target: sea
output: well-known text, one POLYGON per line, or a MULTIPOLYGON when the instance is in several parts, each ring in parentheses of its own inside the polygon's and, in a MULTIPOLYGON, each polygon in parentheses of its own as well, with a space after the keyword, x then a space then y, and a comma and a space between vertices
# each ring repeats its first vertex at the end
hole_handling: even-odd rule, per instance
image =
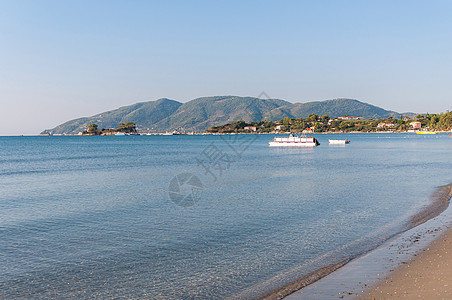
POLYGON ((429 207, 430 197, 438 187, 452 183, 452 139, 448 134, 418 135, 411 133, 365 133, 359 134, 315 134, 321 145, 314 148, 276 148, 267 146, 273 135, 127 136, 68 136, 0 137, 0 298, 116 298, 139 299, 255 299, 264 297, 325 267, 341 263, 371 251, 390 238, 412 227, 411 217, 429 207), (352 142, 346 145, 328 145, 328 139, 346 139, 352 142))

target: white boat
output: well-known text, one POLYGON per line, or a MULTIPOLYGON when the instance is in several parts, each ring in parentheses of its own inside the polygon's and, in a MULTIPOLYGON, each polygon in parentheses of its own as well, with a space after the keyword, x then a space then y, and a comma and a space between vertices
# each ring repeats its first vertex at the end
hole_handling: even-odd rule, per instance
POLYGON ((269 146, 272 147, 314 147, 320 145, 318 141, 315 137, 297 136, 296 136, 292 134, 291 133, 289 137, 275 137, 274 140, 269 142, 269 146))
POLYGON ((351 141, 347 139, 343 140, 335 140, 329 139, 329 144, 349 144, 350 142, 351 141))
POLYGON ((179 133, 177 130, 173 130, 175 131, 169 132, 168 131, 165 133, 161 135, 180 135, 180 131, 179 133))

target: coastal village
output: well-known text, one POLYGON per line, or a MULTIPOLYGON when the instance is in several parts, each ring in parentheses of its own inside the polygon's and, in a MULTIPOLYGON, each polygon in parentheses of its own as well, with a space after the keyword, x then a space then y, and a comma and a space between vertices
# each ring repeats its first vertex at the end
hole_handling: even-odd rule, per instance
POLYGON ((243 121, 236 122, 209 128, 206 132, 211 134, 232 133, 287 133, 291 132, 298 133, 358 133, 385 132, 389 133, 402 132, 450 132, 452 128, 452 112, 447 112, 442 114, 434 114, 418 115, 412 118, 406 116, 399 119, 390 117, 386 119, 366 119, 356 116, 342 116, 335 118, 331 118, 326 115, 320 117, 316 114, 312 114, 307 118, 292 119, 287 117, 277 122, 264 121, 247 123, 243 121))
POLYGON ((175 128, 169 131, 163 132, 156 132, 140 131, 140 129, 134 122, 119 123, 118 128, 100 129, 97 124, 89 124, 86 130, 77 134, 82 136, 127 135, 184 135, 229 134, 233 133, 248 134, 266 134, 293 133, 376 133, 426 132, 428 133, 447 132, 452 132, 452 112, 438 114, 419 114, 414 117, 403 116, 397 119, 392 117, 384 119, 365 119, 359 116, 352 116, 346 115, 335 118, 331 118, 327 115, 319 116, 313 113, 306 118, 300 118, 296 119, 287 117, 279 121, 270 121, 246 122, 242 120, 218 126, 214 126, 204 131, 198 131, 186 130, 183 128, 175 128))

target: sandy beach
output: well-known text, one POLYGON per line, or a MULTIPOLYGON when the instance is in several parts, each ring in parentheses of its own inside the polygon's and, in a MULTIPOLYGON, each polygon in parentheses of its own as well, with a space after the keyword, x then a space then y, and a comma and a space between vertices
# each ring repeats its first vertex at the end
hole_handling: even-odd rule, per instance
POLYGON ((397 299, 401 298, 406 299, 452 299, 452 230, 449 230, 427 247, 421 251, 421 253, 394 271, 386 278, 359 297, 357 299, 397 299))
MULTIPOLYGON (((411 299, 415 298, 428 299, 450 299, 452 296, 452 230, 448 229, 438 238, 408 261, 393 271, 384 279, 368 291, 365 291, 363 295, 360 299, 396 299, 400 298, 411 299)), ((452 184, 438 188, 432 196, 433 201, 431 205, 435 209, 429 209, 430 213, 436 215, 447 206, 452 195, 452 184)), ((429 218, 428 214, 422 213, 413 217, 413 222, 418 223, 422 223, 429 218)))
POLYGON ((376 249, 351 261, 342 267, 316 282, 284 298, 294 300, 303 299, 388 299, 399 298, 412 299, 416 298, 427 299, 452 299, 452 231, 451 212, 448 206, 452 193, 452 184, 437 188, 430 198, 429 204, 411 218, 411 229, 386 242, 376 249))

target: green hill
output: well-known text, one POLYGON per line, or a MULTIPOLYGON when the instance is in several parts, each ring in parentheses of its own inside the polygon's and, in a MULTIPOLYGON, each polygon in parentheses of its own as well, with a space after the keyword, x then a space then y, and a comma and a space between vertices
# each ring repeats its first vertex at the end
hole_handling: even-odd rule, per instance
POLYGON ((80 118, 66 122, 54 128, 43 131, 42 134, 77 134, 85 130, 89 124, 94 123, 98 124, 98 128, 116 128, 119 123, 135 122, 139 131, 147 131, 151 130, 154 124, 171 115, 183 104, 173 100, 163 98, 155 101, 144 102, 122 107, 115 110, 105 112, 89 117, 80 118))
POLYGON ((170 116, 157 123, 155 127, 157 130, 164 131, 169 129, 192 130, 200 131, 214 126, 232 122, 239 120, 252 121, 258 121, 263 119, 264 115, 272 110, 281 106, 291 104, 285 100, 269 99, 263 99, 248 97, 224 96, 197 98, 180 106, 176 112, 170 116))
POLYGON ((285 100, 273 99, 263 99, 251 97, 223 96, 197 98, 185 103, 167 99, 138 103, 130 106, 126 106, 89 117, 80 118, 66 122, 52 129, 45 130, 42 134, 77 134, 87 128, 88 124, 95 123, 101 128, 114 128, 121 122, 134 122, 139 132, 163 132, 176 129, 183 131, 202 131, 213 126, 217 126, 236 121, 243 120, 247 122, 265 120, 277 121, 285 117, 295 118, 306 117, 313 113, 320 116, 325 115, 332 117, 347 115, 374 119, 400 116, 400 114, 352 99, 339 99, 301 103, 291 103, 285 100))
POLYGON ((355 116, 370 119, 386 118, 391 116, 395 118, 400 116, 400 114, 392 111, 388 111, 378 107, 352 99, 332 99, 334 100, 319 101, 304 103, 297 103, 285 105, 271 111, 264 116, 267 120, 276 121, 285 117, 296 118, 306 118, 311 114, 316 114, 320 116, 325 115, 332 117, 337 117, 345 115, 355 116))

